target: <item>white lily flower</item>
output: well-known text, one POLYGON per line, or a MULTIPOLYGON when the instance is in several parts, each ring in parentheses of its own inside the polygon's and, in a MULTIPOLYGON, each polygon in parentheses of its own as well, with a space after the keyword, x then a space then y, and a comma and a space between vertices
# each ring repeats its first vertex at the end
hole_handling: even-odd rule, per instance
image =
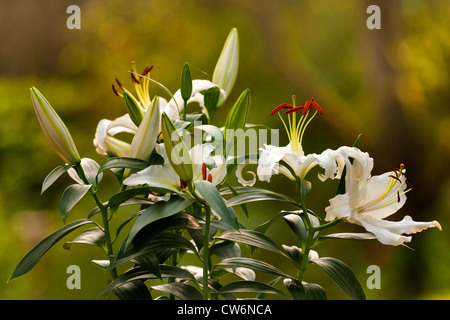
POLYGON ((354 157, 355 161, 352 165, 348 159, 345 159, 346 165, 346 193, 338 195, 330 200, 330 205, 325 209, 326 213, 325 220, 330 221, 334 219, 342 219, 361 226, 374 235, 382 244, 397 246, 411 241, 411 235, 431 227, 436 227, 441 230, 441 226, 437 221, 425 222, 414 222, 410 216, 406 216, 400 221, 388 221, 383 219, 398 211, 404 204, 406 200, 406 194, 409 190, 407 189, 405 172, 403 164, 398 170, 371 177, 369 173, 373 162, 369 161, 365 163, 354 157))
MULTIPOLYGON (((124 180, 124 184, 129 186, 146 185, 157 189, 161 189, 169 191, 173 193, 188 195, 188 191, 184 183, 177 174, 171 165, 168 159, 165 148, 163 144, 156 144, 155 149, 164 159, 164 165, 151 165, 143 170, 131 175, 124 180)), ((205 144, 197 144, 189 151, 189 155, 192 162, 193 180, 206 180, 210 182, 214 185, 220 184, 224 179, 226 175, 226 163, 224 158, 220 156, 212 156, 211 154, 214 150, 214 145, 207 143, 205 144)))
MULTIPOLYGON (((130 156, 131 145, 129 143, 114 137, 117 133, 127 133, 135 136, 137 131, 137 127, 132 120, 129 114, 126 114, 112 121, 107 119, 103 119, 98 123, 95 136, 93 143, 96 148, 97 153, 101 155, 106 155, 110 152, 116 155, 125 157, 130 156)), ((161 97, 153 97, 158 99, 160 114, 165 113, 172 121, 176 121, 180 119, 180 114, 183 110, 183 100, 179 89, 169 101, 161 97)), ((148 79, 143 73, 140 83, 135 74, 132 73, 138 95, 142 113, 145 115, 151 104, 148 87, 149 83, 148 79)), ((205 114, 206 112, 204 105, 204 97, 203 92, 216 85, 207 80, 197 80, 192 80, 193 86, 191 97, 188 101, 188 104, 197 102, 205 114)), ((220 90, 221 96, 225 100, 226 95, 224 90, 220 90)), ((122 96, 117 90, 113 87, 116 94, 122 96)), ((162 131, 160 124, 158 128, 158 133, 162 131)), ((148 73, 149 67, 143 71, 148 73)), ((122 89, 125 90, 122 85, 118 82, 122 89)))
POLYGON ((285 103, 280 105, 273 109, 271 116, 283 109, 288 109, 286 112, 289 116, 287 125, 280 114, 280 117, 286 129, 290 143, 286 147, 281 147, 270 145, 265 145, 261 149, 261 154, 258 163, 257 174, 260 180, 269 182, 272 175, 281 173, 292 180, 299 178, 303 179, 310 170, 318 165, 326 171, 318 176, 323 180, 330 178, 338 178, 343 169, 343 161, 339 160, 340 153, 329 149, 320 154, 313 154, 305 155, 301 145, 304 132, 307 126, 312 119, 318 112, 322 114, 322 109, 314 100, 306 101, 305 105, 301 106, 295 106, 295 97, 293 97, 294 101, 293 105, 285 103), (299 121, 297 121, 296 112, 302 110, 299 121), (315 107, 315 113, 310 117, 312 107, 315 107))
POLYGON ((114 137, 117 133, 128 133, 133 135, 136 134, 138 128, 133 122, 128 114, 126 114, 112 121, 107 119, 103 119, 98 123, 93 143, 96 148, 97 153, 101 155, 107 155, 109 151, 118 156, 126 157, 130 155, 131 145, 128 143, 114 137))

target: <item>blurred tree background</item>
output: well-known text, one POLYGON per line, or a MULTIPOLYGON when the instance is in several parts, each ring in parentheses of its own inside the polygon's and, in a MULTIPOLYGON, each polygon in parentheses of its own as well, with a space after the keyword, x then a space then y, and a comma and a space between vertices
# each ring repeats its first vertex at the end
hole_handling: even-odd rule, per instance
MULTIPOLYGON (((340 0, 286 0, 280 1, 242 0, 149 0, 123 1, 75 0, 71 2, 17 0, 1 2, 0 8, 0 129, 0 299, 95 299, 104 287, 107 277, 89 261, 101 257, 97 248, 74 246, 70 252, 62 248, 63 240, 54 247, 31 272, 6 284, 7 280, 20 259, 39 241, 62 225, 58 208, 60 195, 70 180, 61 180, 41 196, 40 187, 45 175, 61 163, 48 145, 35 118, 28 89, 34 85, 44 94, 67 124, 82 155, 102 162, 92 145, 97 122, 103 118, 113 119, 125 113, 123 102, 112 93, 111 86, 117 76, 128 88, 130 63, 134 59, 140 69, 153 64, 152 76, 173 91, 177 90, 182 66, 188 60, 194 78, 210 79, 225 38, 232 27, 238 27, 240 39, 240 66, 238 79, 228 103, 216 114, 215 125, 222 126, 230 105, 244 89, 250 88, 252 100, 249 122, 263 124, 282 129, 278 117, 269 118, 270 109, 296 95, 300 101, 314 97, 324 110, 324 115, 313 120, 303 141, 307 154, 350 144, 362 133, 360 147, 375 159, 374 174, 380 174, 405 162, 409 181, 413 186, 405 206, 392 218, 399 221, 406 213, 418 221, 439 220, 444 232, 433 229, 415 235, 409 249, 404 247, 386 247, 376 241, 358 242, 337 241, 318 247, 319 256, 335 256, 350 265, 362 284, 369 299, 448 299, 450 295, 449 249, 450 173, 446 166, 450 163, 450 2, 434 0, 340 0), (73 263, 81 267, 82 290, 70 290, 66 288, 67 267, 73 263), (370 30, 366 27, 367 7, 376 3, 381 9, 381 30, 370 30), (81 30, 69 30, 66 26, 68 4, 78 5, 81 10, 81 30), (365 286, 369 264, 381 267, 381 289, 368 290, 365 286)), ((277 202, 249 205, 250 217, 240 220, 249 227, 254 227, 283 209, 277 202)), ((311 173, 314 188, 308 200, 315 212, 322 214, 336 186, 333 181, 318 185, 311 173)), ((323 285, 330 299, 346 298, 321 272, 311 267, 306 277, 323 285)), ((267 233, 279 244, 290 244, 293 239, 280 219, 267 233)), ((260 186, 291 193, 293 187, 285 177, 275 176, 271 185, 259 182, 260 186)), ((95 204, 85 198, 73 211, 69 219, 84 218, 95 204)), ((358 227, 343 223, 338 226, 343 231, 362 230, 358 227)), ((274 261, 274 265, 289 272, 290 266, 274 261)), ((286 137, 282 131, 281 142, 287 143, 286 137)))

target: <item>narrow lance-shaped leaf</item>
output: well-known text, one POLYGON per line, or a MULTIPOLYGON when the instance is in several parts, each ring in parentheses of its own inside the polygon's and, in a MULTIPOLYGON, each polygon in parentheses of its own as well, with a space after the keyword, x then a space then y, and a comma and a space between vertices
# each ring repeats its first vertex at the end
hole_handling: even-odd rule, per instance
POLYGON ((134 96, 127 91, 124 91, 123 96, 124 99, 126 104, 128 113, 131 119, 135 125, 139 127, 140 124, 144 116, 138 101, 136 100, 134 96))
POLYGON ((162 123, 161 124, 163 137, 167 155, 170 163, 180 179, 187 183, 191 181, 193 177, 193 173, 191 159, 187 148, 183 140, 179 134, 175 126, 168 116, 164 112, 161 119, 162 123))
POLYGON ((204 97, 204 104, 208 114, 209 122, 210 124, 212 120, 217 106, 218 106, 220 94, 220 88, 216 86, 210 88, 205 92, 204 97))
POLYGON ((358 300, 365 300, 365 296, 364 291, 361 286, 359 282, 355 276, 352 271, 346 264, 336 258, 328 257, 320 258, 311 261, 321 267, 330 278, 342 289, 353 299, 358 300))
POLYGON ((234 140, 237 135, 242 132, 245 127, 247 121, 248 113, 250 105, 250 90, 246 89, 239 97, 231 109, 227 117, 224 128, 225 145, 226 149, 226 154, 229 155, 231 150, 234 146, 234 140))
POLYGON ((39 261, 46 252, 57 242, 65 236, 80 227, 87 224, 93 224, 94 222, 85 218, 80 220, 74 221, 66 225, 50 235, 43 240, 30 251, 20 262, 9 279, 11 280, 25 274, 31 270, 39 261))
POLYGON ((237 218, 233 209, 227 206, 225 201, 219 192, 213 184, 207 181, 197 180, 199 181, 195 181, 195 189, 203 198, 206 201, 213 211, 213 213, 217 214, 221 219, 224 222, 233 228, 239 231, 239 224, 237 218))
POLYGON ((70 169, 72 168, 72 165, 62 165, 53 169, 46 177, 43 182, 41 190, 41 194, 42 194, 62 175, 70 169))
POLYGON ((60 201, 60 209, 62 217, 63 222, 66 223, 67 217, 70 211, 84 196, 93 185, 87 185, 73 184, 65 189, 60 201))

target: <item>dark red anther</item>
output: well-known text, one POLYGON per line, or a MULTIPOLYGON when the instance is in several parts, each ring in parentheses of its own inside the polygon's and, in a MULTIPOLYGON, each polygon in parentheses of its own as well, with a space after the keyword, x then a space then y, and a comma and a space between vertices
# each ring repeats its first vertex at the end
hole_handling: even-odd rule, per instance
POLYGON ((202 176, 203 180, 206 180, 207 178, 207 170, 206 163, 203 163, 202 166, 202 176))
POLYGON ((118 79, 116 78, 115 80, 119 86, 122 90, 125 90, 124 87, 118 79))
POLYGON ((285 114, 290 114, 298 111, 304 108, 304 106, 296 106, 298 107, 294 107, 285 112, 285 114))
POLYGON ((142 76, 146 76, 153 68, 153 65, 149 67, 147 65, 145 68, 142 72, 141 74, 142 76))
POLYGON ((311 106, 311 101, 307 100, 305 103, 305 105, 303 107, 303 113, 301 114, 305 115, 308 114, 311 106))
POLYGON ((181 179, 180 180, 180 189, 182 190, 186 188, 187 187, 187 183, 181 179))
POLYGON ((320 114, 323 115, 323 111, 321 107, 313 100, 315 99, 311 99, 311 103, 320 114))
POLYGON ((294 107, 295 106, 286 103, 282 103, 284 104, 281 104, 276 107, 272 110, 271 115, 272 116, 278 112, 283 109, 290 109, 294 107))
POLYGON ((113 83, 112 88, 113 92, 118 96, 120 97, 121 96, 116 89, 113 83))
POLYGON ((140 84, 140 82, 136 75, 132 72, 131 73, 131 77, 132 81, 133 81, 138 84, 140 84))
POLYGON ((212 175, 210 174, 208 174, 208 178, 207 181, 211 183, 212 183, 212 175))

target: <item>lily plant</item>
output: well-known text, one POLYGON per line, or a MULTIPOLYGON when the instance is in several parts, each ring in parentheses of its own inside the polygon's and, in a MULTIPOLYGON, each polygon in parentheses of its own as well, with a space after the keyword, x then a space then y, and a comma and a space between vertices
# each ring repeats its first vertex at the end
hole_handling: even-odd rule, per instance
POLYGON ((317 265, 352 299, 365 299, 365 293, 359 281, 349 266, 337 258, 320 256, 319 246, 333 239, 377 240, 382 244, 396 246, 412 241, 411 235, 431 227, 442 229, 438 221, 416 222, 409 215, 396 222, 385 220, 404 206, 408 189, 404 167, 378 176, 370 176, 375 162, 368 154, 359 149, 359 137, 353 145, 307 154, 302 144, 308 126, 317 115, 324 115, 324 110, 313 98, 298 106, 294 95, 291 104, 283 103, 272 109, 271 116, 278 115, 289 139, 287 146, 264 144, 256 156, 245 150, 235 154, 236 145, 244 139, 246 130, 254 130, 255 126, 247 123, 251 103, 250 90, 246 88, 230 107, 223 123, 218 125, 214 116, 218 108, 226 108, 238 74, 239 56, 239 39, 237 29, 233 28, 229 33, 215 66, 211 79, 192 79, 188 62, 182 66, 179 86, 174 93, 150 76, 151 66, 138 73, 135 61, 129 71, 134 90, 130 91, 117 79, 112 91, 123 100, 125 114, 113 120, 101 119, 96 127, 93 144, 101 162, 81 156, 65 124, 44 96, 35 88, 31 89, 32 103, 41 128, 50 144, 63 163, 45 177, 41 192, 45 192, 66 172, 74 181, 61 194, 60 209, 63 226, 42 240, 20 261, 9 280, 26 275, 57 242, 77 231, 83 230, 64 245, 65 250, 83 243, 101 248, 102 257, 91 262, 109 274, 99 298, 177 300, 232 300, 245 298, 264 299, 275 295, 285 299, 327 299, 325 288, 308 280, 307 269, 317 265), (339 180, 338 190, 323 209, 324 216, 312 211, 307 204, 313 183, 326 183, 328 179, 339 180), (276 201, 281 209, 255 228, 246 226, 253 214, 251 204, 263 201, 276 201), (265 233, 278 219, 283 219, 298 241, 294 245, 278 244, 265 233), (296 191, 294 197, 255 184, 270 185, 271 177, 281 173, 296 191), (117 191, 105 201, 100 196, 107 172, 112 173, 118 185, 117 191), (76 205, 88 194, 92 195, 93 207, 82 219, 73 219, 76 205), (330 233, 331 229, 343 221, 363 227, 366 232, 330 233), (279 255, 278 266, 256 258, 255 252, 266 251, 279 255), (256 174, 249 170, 252 180, 243 179, 243 168, 248 164, 257 165, 256 174), (152 85, 162 89, 164 96, 152 95, 152 85), (286 262, 295 266, 296 274, 284 271, 286 262), (259 280, 260 272, 273 277, 268 281, 259 280), (309 175, 314 168, 318 170, 318 181, 309 175), (127 216, 117 213, 126 207, 127 216))

